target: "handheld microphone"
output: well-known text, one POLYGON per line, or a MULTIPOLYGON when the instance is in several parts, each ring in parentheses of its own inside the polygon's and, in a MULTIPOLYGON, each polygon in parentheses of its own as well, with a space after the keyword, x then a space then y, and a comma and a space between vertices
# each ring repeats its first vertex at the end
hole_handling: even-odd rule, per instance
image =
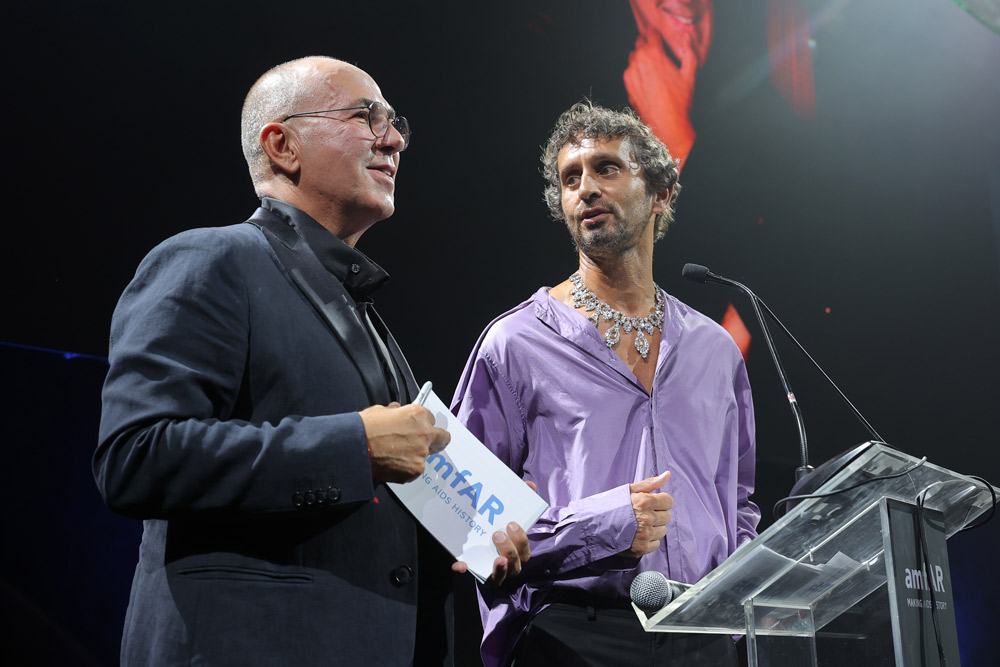
POLYGON ((808 451, 804 424, 800 408, 788 384, 787 377, 778 357, 771 337, 760 309, 763 308, 836 391, 843 401, 871 434, 880 442, 885 441, 822 368, 805 349, 771 310, 757 295, 744 285, 736 281, 714 274, 705 266, 690 263, 683 266, 682 273, 683 278, 702 283, 715 282, 739 289, 749 295, 756 316, 789 401, 799 429, 802 466, 796 469, 796 481, 800 481, 812 468, 808 463, 808 451))
POLYGON ((637 575, 630 587, 630 595, 633 602, 637 607, 647 613, 653 613, 658 611, 689 589, 692 585, 670 580, 659 571, 645 571, 637 575))

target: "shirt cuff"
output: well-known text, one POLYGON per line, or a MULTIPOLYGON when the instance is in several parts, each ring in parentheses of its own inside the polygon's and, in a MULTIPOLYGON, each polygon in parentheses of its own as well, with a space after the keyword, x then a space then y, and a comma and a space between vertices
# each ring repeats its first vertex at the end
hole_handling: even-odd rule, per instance
POLYGON ((586 524, 585 536, 588 560, 592 562, 616 555, 630 548, 637 532, 637 525, 631 499, 630 484, 624 484, 607 491, 575 501, 570 506, 579 517, 588 516, 590 520, 586 524))

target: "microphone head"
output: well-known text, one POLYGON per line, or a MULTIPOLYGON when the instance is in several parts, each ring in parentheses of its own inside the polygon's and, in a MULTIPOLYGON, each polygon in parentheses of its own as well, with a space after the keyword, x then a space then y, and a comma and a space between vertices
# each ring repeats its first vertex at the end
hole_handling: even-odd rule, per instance
POLYGON ((648 613, 657 612, 670 602, 673 595, 667 578, 659 571, 644 571, 635 577, 630 587, 630 595, 633 603, 643 611, 648 613))
POLYGON ((699 264, 687 263, 682 267, 682 276, 689 280, 702 283, 706 283, 711 271, 708 268, 699 264))

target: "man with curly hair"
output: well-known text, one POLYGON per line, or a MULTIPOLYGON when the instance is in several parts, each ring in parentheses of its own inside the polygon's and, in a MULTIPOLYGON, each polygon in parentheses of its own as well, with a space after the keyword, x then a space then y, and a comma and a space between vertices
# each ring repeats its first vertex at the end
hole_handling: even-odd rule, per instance
POLYGON ((652 249, 671 223, 679 190, 677 161, 631 110, 618 112, 583 102, 561 114, 542 154, 546 201, 553 216, 566 224, 579 253, 579 270, 553 288, 542 287, 528 300, 492 322, 481 337, 465 369, 451 408, 512 469, 535 484, 550 506, 529 533, 532 557, 521 573, 498 589, 479 589, 484 631, 482 654, 486 665, 736 665, 731 637, 644 632, 629 605, 629 585, 639 572, 656 569, 675 581, 697 582, 755 534, 760 511, 749 499, 754 479, 754 427, 751 394, 741 353, 727 333, 713 321, 662 291, 653 281, 652 249))

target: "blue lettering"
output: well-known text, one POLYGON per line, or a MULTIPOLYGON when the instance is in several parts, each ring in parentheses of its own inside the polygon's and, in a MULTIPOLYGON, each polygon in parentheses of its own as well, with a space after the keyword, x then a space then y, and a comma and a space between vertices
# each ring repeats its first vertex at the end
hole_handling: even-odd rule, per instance
POLYGON ((503 512, 504 508, 503 504, 496 496, 491 494, 489 498, 479 511, 479 515, 483 515, 487 510, 489 513, 488 521, 493 526, 495 516, 503 512))
POLYGON ((465 495, 469 496, 473 508, 476 509, 479 498, 479 493, 482 489, 482 482, 478 482, 473 484, 458 492, 458 495, 465 495))
POLYGON ((426 458, 426 463, 431 466, 435 458, 438 460, 434 466, 435 471, 440 472, 443 479, 447 479, 453 471, 454 468, 452 464, 448 462, 442 454, 438 453, 435 453, 426 458), (446 468, 445 472, 441 473, 442 468, 446 468))
MULTIPOLYGON (((451 488, 457 488, 457 484, 467 481, 467 477, 472 474, 469 470, 464 470, 456 474, 456 478, 451 484, 451 488)), ((450 464, 448 468, 451 468, 450 464)))

